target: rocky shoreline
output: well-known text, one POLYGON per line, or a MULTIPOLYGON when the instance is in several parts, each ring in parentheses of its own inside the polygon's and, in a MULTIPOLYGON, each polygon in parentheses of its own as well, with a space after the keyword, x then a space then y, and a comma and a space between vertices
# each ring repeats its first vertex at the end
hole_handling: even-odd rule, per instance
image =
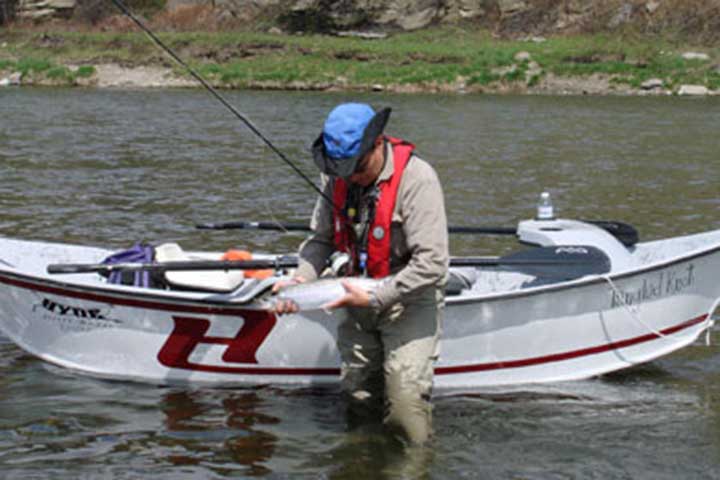
MULTIPOLYGON (((720 50, 713 47, 695 47, 691 44, 680 44, 653 37, 628 38, 603 34, 547 37, 529 36, 513 40, 500 39, 487 30, 450 27, 366 38, 362 36, 289 34, 278 30, 263 32, 162 32, 173 55, 190 65, 213 86, 220 89, 393 92, 398 93, 594 95, 687 95, 708 96, 720 94, 720 50)), ((54 30, 30 30, 13 27, 0 32, 0 86, 74 86, 90 88, 197 88, 201 86, 184 68, 175 64, 141 34, 134 32, 68 30, 66 24, 54 30)))
MULTIPOLYGON (((377 91, 412 93, 582 94, 595 95, 720 95, 720 5, 717 0, 457 0, 407 2, 398 0, 328 2, 324 0, 161 0, 151 3, 127 0, 129 7, 138 13, 152 30, 165 35, 174 50, 217 88, 318 91, 377 91)), ((189 75, 174 65, 143 37, 130 19, 118 13, 109 2, 82 2, 78 0, 10 0, 15 10, 0 17, 0 86, 73 86, 103 88, 195 88, 201 86, 189 75)))
MULTIPOLYGON (((671 89, 665 88, 662 81, 658 79, 652 79, 644 83, 641 88, 632 88, 625 84, 614 83, 609 75, 596 74, 580 77, 561 77, 547 73, 531 87, 524 82, 490 85, 468 85, 461 79, 451 83, 386 84, 350 85, 340 82, 330 82, 318 83, 297 81, 286 83, 274 81, 254 81, 246 87, 252 90, 325 91, 352 91, 406 93, 487 94, 575 95, 664 96, 676 95, 685 96, 720 96, 720 91, 711 90, 701 85, 681 85, 671 89)), ((201 88, 200 83, 188 76, 180 76, 173 69, 159 66, 144 66, 128 67, 113 63, 94 65, 94 72, 91 76, 74 79, 73 86, 89 88, 146 89, 184 88, 201 88)), ((15 86, 39 86, 46 87, 67 85, 49 78, 25 79, 18 72, 4 76, 0 76, 0 87, 15 86)), ((231 84, 211 83, 216 88, 223 89, 232 88, 231 84)), ((66 65, 70 71, 78 69, 76 65, 66 65)))

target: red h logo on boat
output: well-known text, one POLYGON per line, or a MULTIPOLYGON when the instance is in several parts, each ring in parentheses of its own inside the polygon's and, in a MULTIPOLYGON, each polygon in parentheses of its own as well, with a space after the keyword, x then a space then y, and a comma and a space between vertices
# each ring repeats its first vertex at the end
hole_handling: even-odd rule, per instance
POLYGON ((258 364, 256 353, 276 324, 276 318, 274 314, 264 311, 245 311, 242 316, 244 323, 234 338, 205 336, 212 323, 207 319, 192 317, 173 317, 174 323, 174 329, 168 338, 158 354, 158 361, 166 367, 223 373, 249 373, 244 368, 216 365, 207 365, 191 362, 190 357, 198 345, 203 344, 226 345, 227 347, 222 357, 223 362, 239 364, 258 364))

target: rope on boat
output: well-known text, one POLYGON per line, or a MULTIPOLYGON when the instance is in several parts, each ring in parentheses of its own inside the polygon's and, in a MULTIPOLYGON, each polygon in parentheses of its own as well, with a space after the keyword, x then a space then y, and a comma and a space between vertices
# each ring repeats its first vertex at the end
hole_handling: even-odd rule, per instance
POLYGON ((715 320, 713 316, 714 312, 720 307, 720 298, 718 298, 713 304, 708 312, 708 316, 709 320, 705 332, 706 333, 705 340, 706 346, 711 346, 711 339, 710 337, 711 331, 715 324, 715 320))
POLYGON ((11 268, 16 268, 15 266, 8 262, 2 259, 0 259, 0 263, 6 265, 11 268))
MULTIPOLYGON (((649 325, 640 318, 638 308, 628 304, 625 299, 625 298, 610 277, 609 274, 601 275, 601 276, 610 286, 630 316, 658 337, 666 339, 671 339, 671 336, 666 335, 649 325)), ((705 342, 707 346, 711 346, 710 339, 710 332, 715 323, 715 321, 712 316, 715 311, 720 307, 720 297, 713 304, 707 314, 708 318, 707 326, 705 328, 705 342)))
POLYGON ((638 309, 627 303, 625 297, 612 280, 608 274, 600 275, 610 286, 615 294, 632 318, 642 325, 658 337, 666 339, 670 339, 669 336, 664 334, 645 322, 640 318, 638 309))

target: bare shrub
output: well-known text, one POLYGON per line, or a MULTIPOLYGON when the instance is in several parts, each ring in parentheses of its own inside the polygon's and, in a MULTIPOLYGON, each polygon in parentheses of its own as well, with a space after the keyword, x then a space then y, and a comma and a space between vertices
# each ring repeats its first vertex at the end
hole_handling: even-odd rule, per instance
POLYGON ((98 21, 94 26, 96 28, 102 31, 107 31, 120 33, 137 32, 137 27, 133 21, 122 13, 117 13, 105 17, 98 21))
POLYGON ((716 0, 664 0, 645 25, 645 32, 657 34, 672 34, 677 35, 684 39, 690 39, 702 44, 715 45, 720 41, 720 3, 716 0))
POLYGON ((154 27, 162 30, 181 31, 192 31, 196 30, 217 31, 220 23, 218 20, 217 11, 210 5, 184 5, 175 8, 169 11, 163 11, 159 13, 154 17, 152 22, 154 27))
POLYGON ((116 12, 116 8, 109 2, 105 0, 77 0, 77 2, 73 17, 78 20, 90 23, 95 25, 107 17, 116 12))
POLYGON ((17 0, 0 0, 0 25, 6 24, 13 20, 15 16, 15 12, 17 5, 17 0))
MULTIPOLYGON (((509 15, 501 16, 495 20, 495 32, 504 37, 514 37, 533 34, 584 33, 592 34, 606 32, 630 37, 651 35, 715 46, 720 39, 720 0, 657 0, 653 3, 648 0, 606 0, 602 1, 580 0, 526 0, 527 7, 509 15), (567 19, 571 19, 570 25, 567 19)), ((490 1, 490 5, 498 2, 490 1)))
POLYGON ((531 35, 539 35, 549 33, 557 21, 561 9, 559 7, 562 2, 555 0, 534 0, 529 2, 530 8, 505 16, 499 16, 496 31, 500 36, 509 37, 531 35))
MULTIPOLYGON (((73 16, 74 20, 88 23, 95 25, 119 12, 118 8, 110 0, 77 0, 73 16)), ((165 5, 165 0, 124 0, 123 3, 133 12, 146 16, 150 16, 162 10, 165 5)))

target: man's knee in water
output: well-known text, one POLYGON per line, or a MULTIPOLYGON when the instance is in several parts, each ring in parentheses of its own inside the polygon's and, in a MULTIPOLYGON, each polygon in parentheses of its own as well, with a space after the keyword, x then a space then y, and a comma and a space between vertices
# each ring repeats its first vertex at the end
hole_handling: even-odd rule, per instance
POLYGON ((388 427, 398 433, 406 440, 414 444, 420 444, 425 442, 431 434, 432 414, 432 406, 430 402, 430 394, 432 386, 432 382, 425 379, 411 368, 391 370, 386 380, 386 413, 383 421, 388 427))

